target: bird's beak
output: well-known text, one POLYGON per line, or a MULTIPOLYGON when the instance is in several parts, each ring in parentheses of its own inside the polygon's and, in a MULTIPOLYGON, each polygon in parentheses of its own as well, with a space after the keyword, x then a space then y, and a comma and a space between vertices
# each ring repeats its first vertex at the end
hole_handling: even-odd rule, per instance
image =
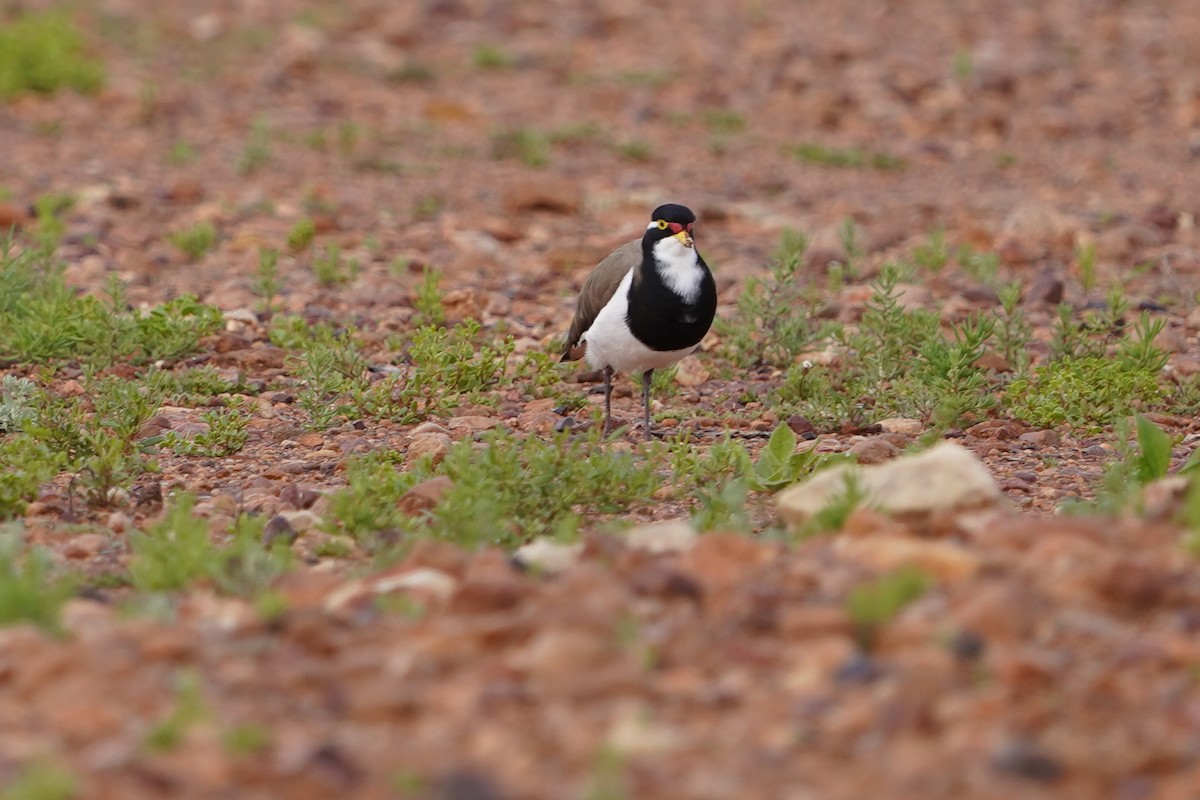
POLYGON ((686 230, 674 234, 674 238, 678 239, 685 247, 692 248, 694 245, 694 241, 690 232, 686 230))

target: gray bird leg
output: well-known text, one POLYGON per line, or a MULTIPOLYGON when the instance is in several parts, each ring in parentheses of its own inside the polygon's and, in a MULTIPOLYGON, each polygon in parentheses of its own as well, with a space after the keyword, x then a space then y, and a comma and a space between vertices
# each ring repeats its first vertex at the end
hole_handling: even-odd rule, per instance
POLYGON ((651 369, 644 372, 642 376, 643 386, 644 426, 644 435, 647 442, 652 438, 651 425, 650 398, 650 393, 653 371, 655 370, 651 369))
POLYGON ((605 403, 605 418, 604 435, 607 436, 611 430, 611 408, 612 380, 613 370, 611 366, 605 366, 603 371, 604 379, 605 403))

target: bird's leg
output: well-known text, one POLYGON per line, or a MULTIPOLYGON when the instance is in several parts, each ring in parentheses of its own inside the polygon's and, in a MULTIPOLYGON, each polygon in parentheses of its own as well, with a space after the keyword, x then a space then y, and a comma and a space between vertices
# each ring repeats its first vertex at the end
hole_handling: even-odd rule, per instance
POLYGON ((606 365, 603 371, 604 381, 605 403, 605 416, 604 435, 607 436, 611 430, 611 411, 612 379, 613 371, 612 367, 606 365))
POLYGON ((644 422, 644 432, 645 440, 649 441, 652 437, 651 426, 650 397, 653 369, 645 371, 642 376, 643 388, 644 422))

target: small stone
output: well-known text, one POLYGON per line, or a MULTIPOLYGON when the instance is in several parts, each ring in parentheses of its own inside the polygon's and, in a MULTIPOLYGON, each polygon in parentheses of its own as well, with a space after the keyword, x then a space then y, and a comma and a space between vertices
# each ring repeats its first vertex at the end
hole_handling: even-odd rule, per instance
POLYGON ((1051 445, 1056 444, 1059 440, 1059 436, 1056 431, 1048 429, 1043 430, 1029 431, 1021 434, 1017 437, 1019 442, 1036 446, 1051 445))
POLYGON ((851 561, 869 565, 882 572, 908 566, 915 566, 947 582, 963 581, 977 575, 983 564, 982 558, 961 545, 948 541, 920 539, 888 534, 838 539, 837 550, 851 561))
POLYGON ((448 434, 441 432, 427 432, 414 435, 410 441, 406 456, 406 463, 411 465, 421 458, 428 456, 432 465, 439 464, 453 446, 453 441, 448 434))
POLYGON ((685 387, 694 387, 709 381, 710 373, 699 359, 693 358, 685 358, 677 364, 675 375, 675 383, 685 387))
POLYGON ((430 433, 439 433, 448 435, 448 431, 440 425, 434 422, 426 421, 416 426, 411 433, 413 437, 430 433))
POLYGON ((522 412, 518 417, 517 424, 520 429, 529 433, 544 434, 554 432, 563 418, 551 410, 534 410, 522 412))
POLYGON ((1187 476, 1171 475, 1153 481, 1145 486, 1142 491, 1143 514, 1149 519, 1165 521, 1174 517, 1181 508, 1192 482, 1187 476))
POLYGON ((443 475, 430 478, 417 484, 407 491, 397 502, 398 509, 406 515, 413 516, 433 509, 441 502, 446 492, 453 487, 453 481, 448 477, 443 475))
POLYGON ((627 546, 636 550, 640 550, 653 554, 680 553, 690 550, 696 542, 697 533, 690 523, 682 520, 674 520, 639 526, 631 529, 624 534, 624 539, 627 546))
POLYGON ((284 486, 280 493, 280 500, 296 509, 308 509, 321 497, 321 493, 314 489, 293 483, 284 486))
POLYGON ((324 446, 325 440, 322 434, 313 432, 299 434, 291 440, 304 447, 319 448, 324 446))
POLYGON ((86 533, 72 537, 67 543, 63 552, 66 557, 72 559, 86 559, 97 555, 108 543, 107 537, 97 533, 86 533))
POLYGON ((491 429, 500 425, 501 421, 497 418, 474 415, 463 416, 451 418, 448 422, 448 427, 450 432, 462 431, 472 433, 491 429))
POLYGON ((464 577, 451 601, 451 608, 458 613, 483 613, 512 608, 520 602, 527 588, 518 573, 514 571, 506 555, 498 550, 485 550, 472 559, 464 577))
POLYGON ((382 576, 372 582, 372 588, 376 594, 387 594, 399 591, 421 595, 427 595, 440 601, 448 600, 457 589, 459 581, 453 576, 443 571, 430 568, 417 568, 394 575, 382 576))
POLYGON ((1064 293, 1064 282, 1057 276, 1050 273, 1043 273, 1038 277, 1024 294, 1023 301, 1026 305, 1043 305, 1056 306, 1063 301, 1064 293))
POLYGON ((115 533, 124 533, 131 527, 132 521, 128 514, 120 510, 111 512, 106 522, 106 527, 115 533))
POLYGON ((1041 747, 1023 739, 1017 739, 1004 743, 993 755, 991 761, 993 768, 999 771, 1040 782, 1053 782, 1062 777, 1064 770, 1059 761, 1041 747))
POLYGON ((516 550, 513 556, 514 561, 523 568, 545 574, 554 575, 565 571, 579 561, 584 549, 584 542, 578 542, 569 544, 558 542, 547 537, 540 537, 516 550))
POLYGON ((25 208, 16 204, 7 202, 0 202, 0 230, 6 231, 13 228, 19 228, 26 224, 30 220, 25 208))
POLYGON ((680 567, 696 578, 708 589, 723 589, 733 586, 770 561, 775 553, 775 548, 756 539, 739 534, 721 533, 709 533, 695 539, 695 544, 688 549, 680 560, 680 567))
POLYGON ((912 436, 916 436, 923 432, 925 428, 924 424, 918 420, 906 418, 889 418, 878 421, 881 431, 888 433, 897 433, 912 436))
POLYGON ((303 533, 319 529, 323 523, 322 517, 310 510, 286 510, 280 512, 280 516, 289 523, 296 533, 303 533))
POLYGON ((262 536, 262 543, 268 547, 279 541, 290 544, 296 540, 297 533, 287 518, 277 514, 269 519, 264 528, 262 536))
POLYGON ((857 442, 849 448, 849 452, 856 457, 858 463, 866 465, 878 464, 900 455, 900 449, 883 437, 875 436, 857 442))
POLYGON ((506 190, 503 202, 508 211, 514 213, 522 213, 530 211, 547 211, 560 214, 577 214, 582 206, 584 198, 582 186, 571 182, 538 180, 530 179, 511 184, 506 190))

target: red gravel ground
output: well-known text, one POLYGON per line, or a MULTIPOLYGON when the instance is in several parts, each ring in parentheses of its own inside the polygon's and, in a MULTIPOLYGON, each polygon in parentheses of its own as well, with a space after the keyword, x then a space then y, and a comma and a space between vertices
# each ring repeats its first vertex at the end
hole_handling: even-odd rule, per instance
MULTIPOLYGON (((907 256, 936 229, 951 243, 999 254, 1001 277, 1026 287, 1025 309, 1045 353, 1056 291, 1079 307, 1119 282, 1132 300, 1161 306, 1172 372, 1200 373, 1200 233, 1200 10, 1190 0, 1015 2, 603 2, 216 3, 206 6, 102 0, 77 4, 76 18, 109 72, 99 96, 21 97, 0 107, 0 225, 28 225, 32 199, 54 191, 76 196, 61 251, 71 284, 97 292, 112 273, 129 283, 131 303, 158 302, 188 291, 229 314, 229 330, 206 341, 198 361, 268 381, 289 369, 253 310, 259 247, 282 248, 280 310, 355 323, 372 336, 409 328, 424 268, 440 269, 450 318, 475 317, 535 350, 563 334, 583 275, 614 246, 637 234, 654 204, 673 199, 699 212, 698 244, 717 274, 727 319, 747 277, 762 274, 785 226, 811 235, 806 272, 822 284, 830 262, 847 258, 838 231, 848 217, 858 226, 858 272, 828 302, 833 316, 854 320, 882 263, 907 256), (288 252, 287 234, 303 216, 361 267, 343 287, 321 287, 308 252, 288 252), (200 220, 216 226, 218 246, 192 264, 168 238, 200 220), (839 168, 796 158, 797 145, 816 144, 900 168, 839 168), (1095 246, 1095 287, 1089 295, 1076 253, 1095 246)), ((367 557, 322 558, 316 532, 295 545, 311 561, 281 581, 281 616, 198 587, 164 604, 160 614, 127 615, 106 589, 69 602, 61 638, 21 625, 0 630, 0 788, 43 759, 74 775, 79 798, 199 797, 664 798, 1189 798, 1200 796, 1200 569, 1169 523, 1053 515, 1064 499, 1090 497, 1113 452, 1111 433, 1034 429, 1004 418, 967 430, 959 440, 982 459, 1007 497, 1005 509, 904 520, 858 511, 841 534, 786 545, 767 538, 708 533, 684 551, 655 554, 591 530, 579 563, 557 576, 519 571, 504 552, 420 541, 402 563, 380 572, 367 557), (898 564, 901 546, 932 573, 933 587, 885 626, 865 654, 844 600, 852 588, 898 564), (186 720, 178 741, 150 748, 146 738, 176 716, 186 720)), ((222 495, 270 513, 296 505, 294 484, 321 491, 343 484, 346 457, 371 449, 409 450, 414 426, 383 422, 310 433, 296 405, 263 397, 244 451, 229 459, 162 457, 161 485, 199 491, 219 515, 222 495)), ((82 571, 100 574, 128 562, 127 534, 158 511, 90 509, 86 531, 63 520, 62 479, 26 514, 26 537, 82 571)), ((761 434, 779 421, 743 395, 780 379, 776 370, 682 387, 670 403, 701 406, 708 416, 675 423, 761 434)), ((543 406, 519 386, 494 407, 463 407, 434 422, 458 440, 498 422, 536 436, 543 406)), ((905 296, 954 320, 997 303, 979 279, 952 265, 905 296)), ((1198 428, 1193 416, 1158 417, 1184 459, 1198 428)), ((848 450, 869 432, 824 432, 822 449, 848 450)), ((617 413, 633 419, 639 400, 624 382, 617 413)), ((712 336, 700 365, 720 357, 722 341, 712 336)), ((685 513, 666 498, 652 519, 685 513)), ((887 434, 902 447, 921 432, 887 434)), ((55 389, 76 391, 65 372, 55 389)))

